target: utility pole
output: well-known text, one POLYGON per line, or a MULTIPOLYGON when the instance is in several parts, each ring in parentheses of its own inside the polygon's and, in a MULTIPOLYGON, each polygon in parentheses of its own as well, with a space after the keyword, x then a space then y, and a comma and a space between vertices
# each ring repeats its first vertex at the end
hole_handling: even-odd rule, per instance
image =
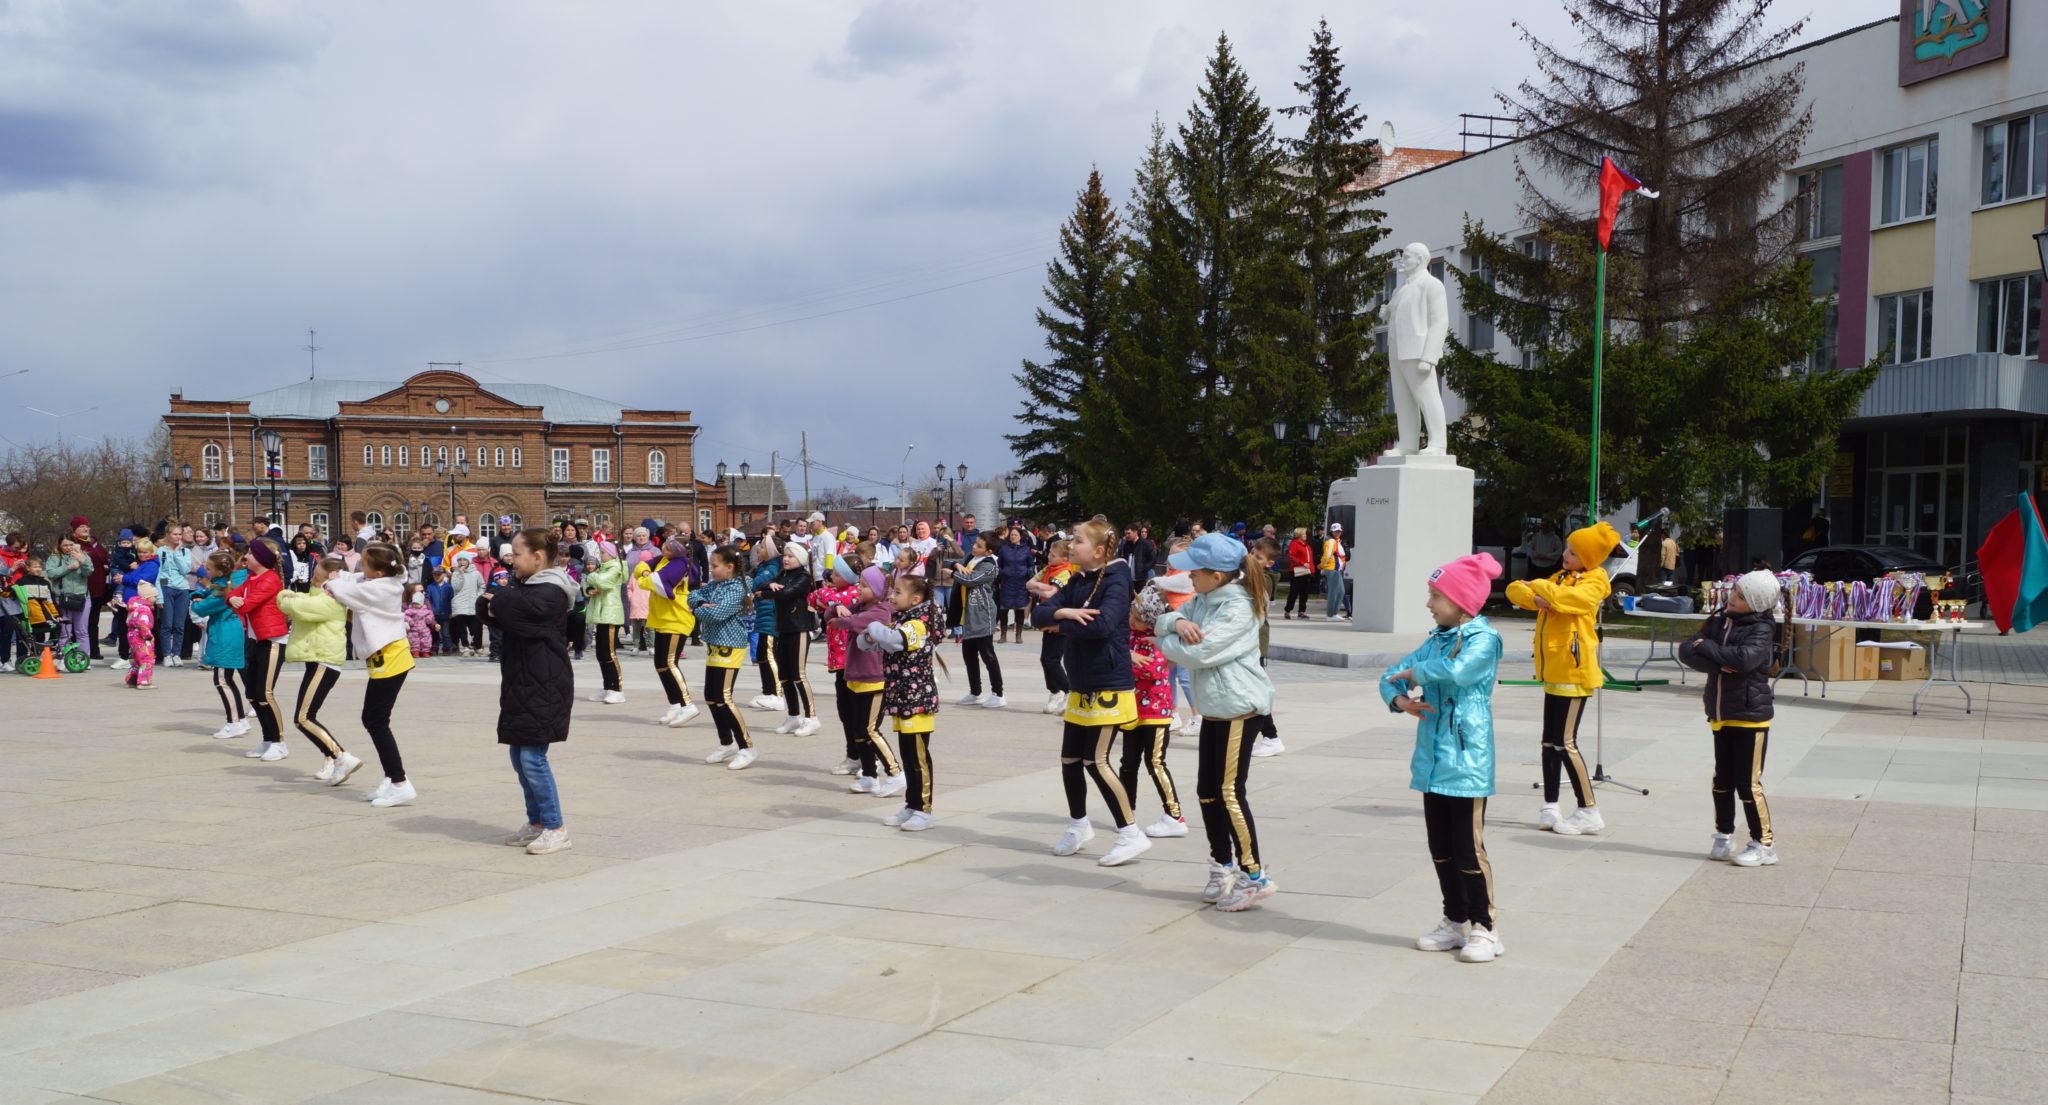
POLYGON ((777 452, 771 451, 771 467, 769 476, 770 482, 767 486, 767 522, 772 526, 774 521, 773 516, 773 495, 776 484, 776 468, 778 456, 777 452))
POLYGON ((315 343, 317 331, 313 329, 308 329, 309 341, 302 348, 309 353, 309 379, 317 379, 317 370, 315 357, 318 351, 324 348, 315 343))
POLYGON ((810 476, 810 463, 808 459, 807 430, 801 432, 803 475, 803 484, 804 500, 807 507, 814 508, 814 503, 811 497, 810 476))

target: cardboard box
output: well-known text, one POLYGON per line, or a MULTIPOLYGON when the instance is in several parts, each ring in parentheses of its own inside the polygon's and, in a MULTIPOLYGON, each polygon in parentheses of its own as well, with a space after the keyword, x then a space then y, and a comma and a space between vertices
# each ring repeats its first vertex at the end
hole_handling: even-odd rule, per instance
MULTIPOLYGON (((1794 626, 1791 661, 1793 668, 1811 677, 1832 680, 1856 680, 1857 660, 1853 629, 1833 626, 1794 626)), ((1874 674, 1864 678, 1875 678, 1874 674)))
POLYGON ((1916 645, 1901 647, 1891 647, 1879 650, 1880 662, 1879 679, 1889 681, 1907 681, 1918 682, 1926 680, 1929 674, 1929 658, 1926 650, 1916 645))
POLYGON ((1854 654, 1854 665, 1851 674, 1839 678, 1851 681, 1873 681, 1878 679, 1881 673, 1881 664, 1880 653, 1885 650, 1879 649, 1874 641, 1856 645, 1852 650, 1854 654))

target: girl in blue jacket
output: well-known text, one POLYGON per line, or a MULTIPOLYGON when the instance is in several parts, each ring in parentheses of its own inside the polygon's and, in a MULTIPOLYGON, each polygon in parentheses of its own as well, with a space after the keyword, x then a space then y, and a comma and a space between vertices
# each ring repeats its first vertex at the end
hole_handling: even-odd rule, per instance
MULTIPOLYGON (((775 652, 777 621, 774 602, 755 601, 753 605, 754 629, 758 641, 756 659, 764 691, 749 703, 754 708, 781 711, 787 707, 781 692, 781 675, 777 667, 775 652)), ((764 532, 754 548, 754 566, 748 590, 752 594, 758 594, 778 577, 781 571, 780 553, 770 535, 764 532)))
POLYGON ((1486 800, 1494 791, 1495 768, 1491 699, 1502 648, 1498 633, 1478 614, 1501 567, 1491 555, 1466 555, 1436 570, 1430 580, 1428 607, 1437 625, 1423 645, 1383 674, 1380 693, 1390 708, 1418 720, 1417 744, 1411 760, 1411 789, 1422 792, 1428 844, 1443 895, 1444 915, 1437 928, 1417 939, 1417 948, 1428 951, 1457 950, 1461 962, 1488 962, 1505 952, 1496 931, 1492 872, 1483 841, 1486 800))

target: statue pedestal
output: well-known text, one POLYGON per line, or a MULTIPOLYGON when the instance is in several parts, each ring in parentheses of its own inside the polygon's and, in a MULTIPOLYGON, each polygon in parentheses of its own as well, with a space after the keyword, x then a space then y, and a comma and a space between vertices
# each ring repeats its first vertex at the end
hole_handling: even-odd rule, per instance
POLYGON ((1438 567, 1473 550, 1473 515, 1474 473, 1449 456, 1381 456, 1377 463, 1359 467, 1355 485, 1355 540, 1352 563, 1354 629, 1422 636, 1436 625, 1426 608, 1428 575, 1438 567))

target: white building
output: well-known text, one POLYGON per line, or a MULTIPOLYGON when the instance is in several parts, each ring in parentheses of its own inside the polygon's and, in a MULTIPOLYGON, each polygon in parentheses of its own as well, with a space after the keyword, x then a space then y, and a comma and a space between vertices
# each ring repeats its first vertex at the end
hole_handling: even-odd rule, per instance
MULTIPOLYGON (((1800 163, 1784 182, 1786 199, 1798 198, 1799 249, 1814 260, 1817 292, 1840 297, 1830 345, 1816 354, 1817 364, 1856 365, 1889 347, 1888 364, 1844 430, 1825 492, 1835 540, 1909 544, 1951 565, 1964 563, 2021 489, 2048 490, 2048 376, 2040 333, 2042 262, 2034 237, 2048 218, 2048 10, 2032 4, 2013 22, 2007 0, 1960 0, 1971 19, 1952 27, 1938 14, 1931 30, 1921 25, 1921 0, 1903 0, 1912 18, 1888 18, 1788 51, 1776 64, 1803 63, 1814 124, 1800 163)), ((1384 187, 1390 244, 1423 241, 1437 260, 1463 268, 1462 231, 1466 216, 1509 238, 1529 233, 1515 172, 1520 143, 1511 142, 1402 177, 1384 187)), ((1485 322, 1463 312, 1452 280, 1453 336, 1511 361, 1523 356, 1485 322)), ((1596 183, 1537 178, 1546 195, 1595 194, 1596 183)), ((1784 503, 1800 520, 1810 503, 1784 503)), ((1453 418, 1464 405, 1450 396, 1453 418)))

